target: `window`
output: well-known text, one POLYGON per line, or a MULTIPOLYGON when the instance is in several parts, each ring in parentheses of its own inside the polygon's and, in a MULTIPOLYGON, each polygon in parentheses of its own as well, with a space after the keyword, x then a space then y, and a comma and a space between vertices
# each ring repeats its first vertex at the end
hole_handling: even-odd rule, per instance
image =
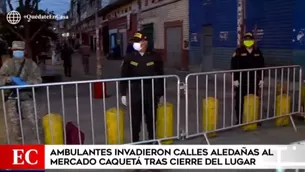
POLYGON ((145 6, 148 6, 148 0, 145 0, 145 6))
POLYGON ((152 0, 151 3, 155 3, 155 0, 152 0))
POLYGON ((112 35, 111 33, 110 44, 111 49, 115 48, 115 47, 117 43, 116 39, 117 40, 116 38, 117 36, 114 32, 112 35))

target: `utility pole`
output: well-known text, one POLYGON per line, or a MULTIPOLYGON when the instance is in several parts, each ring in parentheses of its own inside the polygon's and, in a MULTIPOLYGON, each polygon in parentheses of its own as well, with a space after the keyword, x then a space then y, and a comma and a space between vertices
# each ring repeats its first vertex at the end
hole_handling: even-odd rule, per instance
POLYGON ((238 47, 240 47, 243 35, 244 35, 244 8, 245 6, 244 1, 246 0, 237 0, 237 43, 238 47))
POLYGON ((96 35, 96 58, 97 62, 96 71, 97 79, 101 79, 102 77, 102 73, 101 56, 100 49, 99 32, 99 26, 98 13, 99 9, 98 0, 95 0, 96 11, 95 14, 95 19, 96 35))
POLYGON ((140 31, 142 26, 141 25, 141 15, 142 11, 140 10, 142 10, 141 7, 142 6, 141 3, 142 5, 141 0, 137 0, 138 9, 137 10, 137 30, 140 31))

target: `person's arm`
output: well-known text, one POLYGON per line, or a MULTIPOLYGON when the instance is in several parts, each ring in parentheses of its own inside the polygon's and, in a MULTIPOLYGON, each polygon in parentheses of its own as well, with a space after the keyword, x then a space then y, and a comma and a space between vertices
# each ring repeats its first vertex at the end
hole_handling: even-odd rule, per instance
MULTIPOLYGON (((156 55, 155 66, 155 74, 158 75, 164 75, 164 63, 162 57, 158 54, 156 55)), ((164 79, 162 78, 158 79, 157 78, 155 84, 156 88, 156 93, 155 93, 157 97, 160 97, 164 95, 164 79)))
MULTIPOLYGON (((121 67, 121 77, 123 78, 130 77, 131 72, 130 69, 130 62, 129 58, 131 57, 127 56, 126 56, 123 61, 121 67)), ((121 96, 126 96, 128 87, 128 81, 126 80, 122 81, 120 81, 120 92, 121 96)))
POLYGON ((30 60, 32 68, 27 70, 30 70, 29 75, 26 81, 28 85, 29 83, 30 85, 34 84, 38 84, 42 83, 42 79, 40 70, 34 61, 31 60, 31 62, 30 60))
MULTIPOLYGON (((231 68, 232 70, 236 70, 239 69, 239 49, 236 49, 231 58, 231 68)), ((234 77, 234 81, 239 80, 239 72, 234 72, 233 77, 234 77)))
POLYGON ((6 60, 3 64, 0 70, 0 86, 3 86, 11 82, 11 76, 9 74, 10 65, 9 64, 11 60, 6 60))

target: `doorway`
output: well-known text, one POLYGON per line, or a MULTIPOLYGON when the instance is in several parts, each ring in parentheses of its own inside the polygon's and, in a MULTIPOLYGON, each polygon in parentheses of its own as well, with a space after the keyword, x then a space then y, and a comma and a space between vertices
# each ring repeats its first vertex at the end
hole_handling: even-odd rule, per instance
POLYGON ((148 50, 153 50, 154 48, 154 27, 153 23, 148 24, 142 25, 142 30, 143 34, 145 34, 147 38, 148 42, 148 50))
POLYGON ((121 56, 122 57, 124 57, 126 55, 127 43, 127 33, 126 29, 119 29, 119 36, 118 40, 119 38, 119 43, 121 51, 120 50, 121 56))
POLYGON ((104 55, 108 55, 109 53, 110 46, 109 45, 109 29, 107 25, 103 27, 102 30, 102 42, 104 55))
POLYGON ((202 54, 201 52, 202 58, 201 56, 202 61, 201 66, 201 71, 209 71, 213 70, 213 29, 212 25, 205 25, 202 27, 201 34, 201 46, 202 54))
POLYGON ((178 26, 180 27, 169 27, 165 29, 166 31, 166 63, 169 67, 173 67, 178 68, 181 66, 182 48, 182 27, 178 26))
POLYGON ((94 50, 93 43, 94 43, 93 36, 90 36, 90 47, 92 51, 94 50))

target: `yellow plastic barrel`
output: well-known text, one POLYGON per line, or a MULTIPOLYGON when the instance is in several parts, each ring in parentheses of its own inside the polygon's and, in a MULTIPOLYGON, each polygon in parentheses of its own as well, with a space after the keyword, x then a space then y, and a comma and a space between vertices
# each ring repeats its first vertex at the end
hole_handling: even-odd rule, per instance
MULTIPOLYGON (((256 121, 257 120, 258 120, 259 113, 259 109, 260 105, 259 106, 260 100, 259 102, 259 97, 253 94, 250 94, 244 97, 244 102, 243 107, 244 105, 243 112, 243 123, 247 123, 256 121)), ((256 130, 257 128, 257 123, 255 123, 251 124, 245 125, 242 127, 244 131, 249 131, 256 130)))
POLYGON ((283 94, 287 94, 288 90, 287 89, 287 83, 285 82, 284 81, 282 85, 282 83, 277 83, 276 88, 276 94, 278 95, 283 94))
MULTIPOLYGON (((216 98, 212 97, 209 97, 203 100, 203 130, 207 132, 210 131, 216 130, 217 126, 217 119, 219 111, 218 106, 218 101, 216 98)), ((208 137, 215 137, 216 135, 215 131, 210 133, 207 133, 208 137)))
MULTIPOLYGON (((174 127, 173 122, 174 124, 173 113, 173 104, 166 102, 165 107, 164 104, 158 106, 157 110, 157 114, 156 131, 156 137, 159 139, 173 137, 174 135, 174 127)), ((165 140, 160 143, 164 144, 172 144, 173 142, 173 140, 165 140)))
POLYGON ((124 110, 122 109, 112 108, 106 111, 106 119, 107 137, 107 144, 123 144, 124 142, 124 110))
MULTIPOLYGON (((278 95, 276 98, 276 116, 279 116, 289 114, 291 111, 291 97, 286 94, 281 94, 283 95, 278 95)), ((278 126, 288 126, 289 124, 289 116, 284 116, 286 117, 282 117, 275 119, 275 125, 278 126)))
POLYGON ((58 114, 51 113, 46 115, 42 118, 42 122, 45 139, 45 144, 64 144, 64 140, 63 123, 62 116, 58 114))

